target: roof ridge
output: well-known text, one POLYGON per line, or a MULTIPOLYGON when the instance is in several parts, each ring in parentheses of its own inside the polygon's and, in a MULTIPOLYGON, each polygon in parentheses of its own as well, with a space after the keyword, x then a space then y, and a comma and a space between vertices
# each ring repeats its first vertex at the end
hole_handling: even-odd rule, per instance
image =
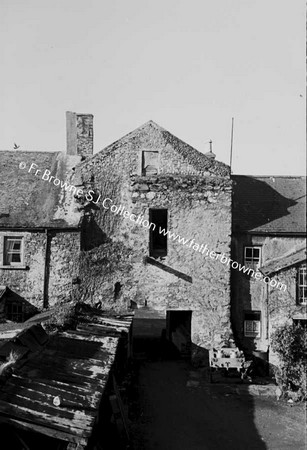
POLYGON ((146 128, 150 126, 162 134, 161 138, 166 144, 170 144, 174 150, 196 170, 201 173, 204 172, 210 172, 214 174, 218 173, 221 176, 230 175, 230 169, 228 165, 221 161, 209 158, 203 153, 191 145, 179 138, 175 135, 152 120, 150 120, 103 148, 97 152, 83 163, 84 164, 96 157, 100 154, 117 145, 121 142, 124 143, 135 136, 141 131, 146 130, 146 128), (199 159, 196 162, 192 159, 199 159))

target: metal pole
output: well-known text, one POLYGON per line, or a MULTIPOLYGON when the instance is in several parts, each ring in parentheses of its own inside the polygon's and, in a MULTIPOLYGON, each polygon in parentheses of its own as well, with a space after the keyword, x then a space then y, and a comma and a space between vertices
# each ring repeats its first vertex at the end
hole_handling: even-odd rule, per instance
POLYGON ((234 118, 232 118, 231 136, 231 140, 230 157, 230 171, 232 172, 231 168, 232 166, 232 162, 233 146, 233 139, 234 123, 234 118))

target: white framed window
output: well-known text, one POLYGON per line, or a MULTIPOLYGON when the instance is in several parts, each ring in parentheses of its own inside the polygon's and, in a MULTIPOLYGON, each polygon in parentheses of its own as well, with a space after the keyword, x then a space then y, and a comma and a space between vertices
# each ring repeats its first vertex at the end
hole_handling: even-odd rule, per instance
POLYGON ((297 294, 298 294, 297 298, 297 302, 300 304, 307 304, 307 269, 306 264, 305 264, 298 268, 297 279, 297 294))
POLYGON ((3 266, 23 266, 23 238, 15 236, 4 236, 3 257, 3 266))
POLYGON ((256 271, 260 267, 261 257, 261 247, 257 246, 245 246, 244 249, 244 263, 245 267, 247 267, 251 268, 256 271))
POLYGON ((246 311, 244 314, 244 336, 247 337, 260 338, 261 336, 261 312, 259 311, 246 311))

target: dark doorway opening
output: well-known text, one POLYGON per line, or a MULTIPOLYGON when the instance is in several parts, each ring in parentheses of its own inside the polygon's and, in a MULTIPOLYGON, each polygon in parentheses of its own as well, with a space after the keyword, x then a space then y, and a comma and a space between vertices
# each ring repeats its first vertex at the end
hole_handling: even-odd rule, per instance
POLYGON ((186 358, 190 358, 191 354, 191 329, 192 311, 177 311, 167 311, 167 322, 166 337, 169 342, 172 343, 173 348, 176 350, 180 357, 186 358))

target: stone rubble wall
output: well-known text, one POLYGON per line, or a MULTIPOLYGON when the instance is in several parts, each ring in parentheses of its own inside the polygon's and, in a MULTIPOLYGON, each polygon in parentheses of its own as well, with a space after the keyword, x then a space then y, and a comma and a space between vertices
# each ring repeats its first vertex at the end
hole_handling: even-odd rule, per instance
MULTIPOLYGON (((239 344, 244 348, 250 351, 254 350, 267 351, 269 347, 270 339, 271 334, 276 327, 290 321, 293 314, 303 308, 296 304, 297 274, 297 268, 293 267, 270 276, 271 279, 286 285, 287 291, 280 290, 269 286, 269 292, 265 283, 236 270, 232 269, 232 320, 235 334, 239 344), (261 312, 261 338, 256 338, 244 337, 244 311, 253 310, 261 312), (269 304, 266 299, 269 293, 269 304)), ((248 236, 240 235, 238 236, 233 236, 232 242, 233 250, 233 259, 239 263, 244 264, 244 246, 261 246, 262 260, 261 265, 289 251, 300 248, 304 242, 304 238, 294 237, 248 236)))
MULTIPOLYGON (((43 307, 43 297, 45 265, 46 236, 44 232, 22 231, 0 231, 0 254, 3 255, 3 240, 4 236, 14 236, 23 237, 24 241, 24 262, 25 268, 0 268, 0 284, 8 286, 11 290, 22 297, 25 301, 34 306, 40 311, 43 307)), ((48 301, 51 306, 62 300, 69 298, 72 291, 72 281, 77 275, 79 270, 78 266, 80 247, 80 232, 57 232, 53 231, 50 238, 50 245, 48 261, 49 266, 48 301)))
POLYGON ((141 215, 149 222, 149 208, 168 208, 168 228, 182 237, 195 240, 198 244, 207 244, 209 249, 230 256, 231 216, 231 182, 229 177, 216 174, 196 175, 185 174, 189 168, 181 155, 176 153, 169 143, 165 144, 160 134, 153 130, 152 134, 148 131, 123 142, 119 141, 81 165, 79 169, 83 179, 85 192, 95 192, 97 205, 84 198, 79 200, 84 212, 82 251, 80 259, 80 281, 79 299, 94 304, 101 302, 103 309, 123 310, 133 306, 139 308, 145 306, 164 312, 169 309, 192 309, 192 340, 195 345, 208 348, 220 343, 231 333, 230 316, 230 270, 227 266, 177 242, 168 239, 168 253, 166 257, 158 260, 167 270, 150 264, 147 260, 149 253, 149 229, 103 207, 103 201, 109 197, 108 206, 117 205, 134 214, 141 215), (182 173, 161 173, 155 176, 145 177, 140 176, 141 149, 160 150, 160 165, 173 156, 169 168, 182 173), (120 286, 119 294, 115 288, 117 282, 120 286), (192 278, 192 282, 186 281, 185 276, 192 278))

